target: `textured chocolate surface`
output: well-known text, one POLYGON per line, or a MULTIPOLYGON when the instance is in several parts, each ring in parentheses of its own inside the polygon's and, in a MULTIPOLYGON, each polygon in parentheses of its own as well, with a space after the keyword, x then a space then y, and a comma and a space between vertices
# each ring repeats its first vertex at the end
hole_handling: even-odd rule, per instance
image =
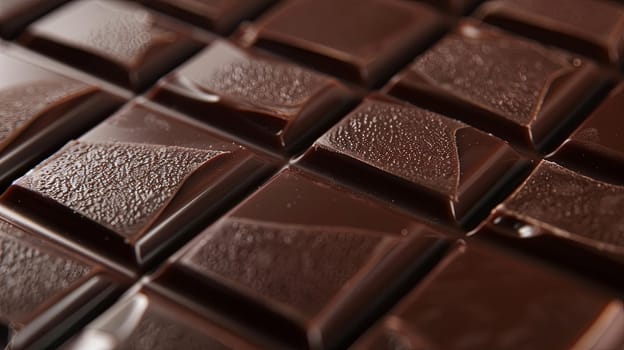
POLYGON ((529 0, 496 0, 487 2, 478 10, 478 16, 489 22, 549 44, 562 47, 610 63, 621 64, 624 47, 623 37, 624 33, 624 7, 614 2, 599 0, 557 0, 551 1, 529 0))
POLYGON ((38 213, 36 198, 48 203, 65 215, 73 216, 54 229, 79 241, 88 240, 96 250, 125 259, 127 264, 141 266, 167 242, 171 241, 184 234, 182 228, 205 217, 225 204, 247 186, 260 178, 270 167, 267 163, 240 146, 218 138, 207 131, 135 103, 104 122, 78 140, 70 143, 15 183, 3 201, 11 208, 24 196, 33 199, 31 207, 22 203, 18 207, 36 220, 53 226, 58 223, 52 218, 38 213), (77 229, 90 231, 74 235, 77 229))
POLYGON ((624 187, 599 181, 567 169, 552 162, 542 161, 530 176, 508 199, 495 209, 493 215, 494 225, 498 221, 505 221, 510 218, 522 224, 520 235, 552 234, 565 239, 571 239, 601 250, 622 254, 624 246, 624 219, 621 214, 624 203, 624 187))
POLYGON ((100 297, 105 297, 112 294, 116 288, 110 279, 106 281, 101 279, 107 273, 93 263, 79 257, 67 250, 57 248, 50 243, 3 220, 0 220, 0 301, 0 319, 4 324, 6 336, 3 344, 0 336, 0 346, 12 342, 10 349, 25 349, 35 345, 49 344, 50 339, 55 340, 65 333, 86 314, 103 301, 100 297), (86 296, 93 299, 87 302, 79 300, 86 296), (64 308, 58 308, 54 304, 62 304, 64 308), (73 318, 67 317, 74 314, 73 318))
POLYGON ((431 9, 420 4, 390 0, 347 0, 338 2, 330 0, 306 0, 285 4, 250 27, 242 35, 242 41, 247 44, 254 44, 280 53, 318 69, 351 81, 367 86, 378 84, 414 54, 414 50, 421 48, 440 30, 440 17, 431 9))
POLYGON ((299 145, 337 116, 338 112, 352 99, 350 91, 336 80, 296 65, 248 50, 243 50, 225 42, 219 41, 214 43, 161 82, 158 88, 150 94, 156 101, 228 130, 256 142, 278 150, 284 149, 289 150, 299 145))
POLYGON ((624 348, 623 271, 624 142, 620 142, 622 85, 607 93, 620 78, 624 3, 611 0, 51 0, 0 0, 0 350, 304 349, 309 350, 368 349, 475 349, 614 350, 624 348))
POLYGON ((409 68, 399 75, 387 88, 390 93, 435 110, 447 113, 524 147, 539 149, 582 108, 584 102, 588 102, 599 86, 600 77, 591 63, 570 55, 471 21, 463 21, 454 32, 448 35, 428 51, 418 57, 409 68))
POLYGON ((97 87, 69 78, 22 61, 12 56, 10 50, 1 50, 0 55, 0 74, 3 78, 0 82, 0 188, 3 188, 19 174, 30 168, 34 163, 55 150, 70 138, 84 131, 98 122, 121 103, 121 100, 102 91, 97 87))
POLYGON ((358 349, 528 349, 561 350, 573 348, 612 349, 621 348, 624 339, 618 329, 624 320, 622 304, 615 293, 594 287, 570 275, 537 262, 506 254, 504 250, 488 249, 483 246, 473 245, 444 262, 421 286, 417 288, 360 340, 353 348, 358 349))
POLYGON ((196 0, 139 0, 145 4, 155 8, 210 30, 220 33, 226 33, 232 30, 241 21, 257 14, 276 0, 220 0, 216 1, 196 0))
POLYGON ((157 274, 156 281, 183 294, 198 297, 196 290, 204 290, 201 301, 267 332, 280 340, 299 347, 323 348, 337 346, 363 320, 353 316, 351 310, 360 310, 361 316, 373 312, 369 304, 372 296, 382 301, 404 277, 414 274, 443 247, 442 238, 408 218, 384 208, 378 202, 358 196, 339 186, 328 184, 296 169, 290 168, 282 172, 233 211, 203 232, 191 243, 171 260, 171 264, 157 274), (195 283, 180 283, 185 276, 195 276, 195 283), (257 317, 249 318, 245 307, 259 313, 257 317), (227 304, 222 301, 227 299, 238 300, 240 304, 227 304), (346 321, 352 324, 348 327, 341 326, 346 321))
POLYGON ((201 166, 226 152, 166 146, 122 143, 94 143, 72 142, 27 175, 16 181, 18 185, 52 199, 80 214, 126 236, 131 237, 137 234, 154 219, 178 191, 184 181, 201 166))
POLYGON ((520 164, 520 156, 502 141, 462 123, 420 108, 406 105, 378 96, 369 98, 317 141, 304 157, 301 162, 316 169, 357 181, 368 171, 372 176, 362 182, 373 181, 380 184, 379 189, 387 189, 395 199, 398 192, 412 191, 406 197, 419 195, 429 199, 420 204, 422 210, 434 209, 437 216, 459 222, 470 208, 476 207, 477 201, 487 196, 487 192, 513 173, 520 164), (391 191, 392 182, 398 189, 397 193, 391 191), (353 168, 350 172, 344 169, 353 168))
POLYGON ((190 37, 187 30, 175 27, 170 23, 147 10, 127 2, 117 1, 84 0, 72 3, 38 21, 28 29, 22 40, 27 46, 133 90, 141 90, 175 65, 200 48, 201 44, 190 37))

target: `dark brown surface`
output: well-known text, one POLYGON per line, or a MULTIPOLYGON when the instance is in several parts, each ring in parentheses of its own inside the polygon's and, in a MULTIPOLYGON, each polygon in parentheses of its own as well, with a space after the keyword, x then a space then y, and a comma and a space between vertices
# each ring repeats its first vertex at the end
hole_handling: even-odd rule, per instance
POLYGON ((241 35, 241 41, 247 45, 254 45, 271 50, 330 74, 366 86, 378 85, 402 65, 411 59, 418 49, 422 49, 442 28, 441 18, 432 8, 413 2, 390 0, 304 0, 300 1, 285 2, 282 7, 276 8, 261 19, 245 29, 241 35))
POLYGON ((22 61, 10 55, 11 50, 2 50, 0 54, 0 136, 0 189, 4 189, 10 182, 33 166, 44 157, 50 154, 72 137, 77 136, 100 121, 122 103, 122 99, 113 96, 92 85, 74 80, 22 61))
POLYGON ((31 22, 37 18, 43 15, 47 12, 68 1, 69 0, 2 0, 0 3, 0 37, 5 38, 12 38, 18 34, 31 22))
POLYGON ((483 0, 414 0, 426 3, 432 6, 455 15, 460 15, 465 14, 475 7, 478 4, 483 0))
POLYGON ((148 10, 129 2, 119 1, 83 0, 73 2, 34 23, 27 30, 20 40, 26 46, 132 90, 139 91, 144 89, 169 70, 202 47, 202 44, 190 36, 190 30, 180 27, 148 10))
POLYGON ((609 63, 621 65, 624 52, 624 7, 614 1, 594 0, 496 0, 485 3, 477 12, 477 16, 489 22, 548 44, 558 46, 609 63))
POLYGON ((261 348, 210 322, 190 310, 180 306, 144 287, 140 291, 127 295, 97 319, 91 323, 77 336, 60 348, 66 350, 83 350, 97 348, 103 350, 169 350, 173 349, 190 350, 252 350, 261 348), (102 343, 109 345, 101 348, 102 343))
POLYGON ((410 67, 396 77, 386 88, 390 93, 419 105, 447 114, 494 134, 521 147, 531 150, 550 149, 552 141, 558 141, 560 131, 565 131, 567 125, 583 115, 588 104, 592 102, 595 95, 603 89, 603 79, 591 62, 519 37, 513 36, 489 26, 473 21, 465 20, 451 33, 414 61, 410 67))
POLYGON ((218 1, 210 0, 138 0, 146 5, 178 17, 194 24, 222 34, 226 34, 236 27, 242 20, 247 19, 259 13, 277 0, 222 0, 218 1))
POLYGON ((496 240, 500 240, 517 248, 551 259, 553 263, 559 264, 621 289, 623 285, 618 275, 624 265, 624 218, 621 213, 624 202, 624 187, 595 179, 573 171, 551 162, 542 161, 521 186, 506 200, 494 209, 482 235, 496 240))
MULTIPOLYGON (((40 346, 56 341, 73 328, 102 303, 119 293, 119 284, 110 278, 115 277, 97 265, 67 250, 56 247, 33 234, 25 231, 0 219, 0 305, 0 318, 2 327, 6 327, 1 333, 8 333, 6 340, 13 344, 8 349, 25 349, 36 344, 40 346)), ((0 346, 4 348, 5 344, 0 342, 0 346)))
POLYGON ((593 286, 571 275, 543 264, 513 255, 501 249, 474 244, 448 258, 418 287, 361 339, 352 349, 391 350, 399 349, 458 350, 506 349, 515 350, 620 349, 624 344, 624 338, 621 332, 624 320, 623 306, 616 293, 593 286))
POLYGON ((353 93, 335 79, 275 58, 252 51, 240 49, 223 41, 217 41, 160 82, 150 96, 158 102, 202 120, 256 143, 281 152, 289 152, 316 136, 338 117, 340 112, 354 100, 353 93))
POLYGON ((317 141, 304 155, 300 162, 305 166, 361 186, 365 190, 388 198, 435 217, 455 224, 465 221, 478 212, 481 207, 491 205, 491 194, 503 191, 506 184, 523 169, 523 160, 511 147, 501 140, 473 128, 461 122, 378 95, 372 95, 317 141))
POLYGON ((571 167, 581 169, 585 173, 600 178, 604 178, 620 184, 624 184, 622 176, 624 172, 624 125, 622 121, 624 106, 624 85, 618 85, 601 104, 576 130, 563 144, 552 157, 557 160, 571 167))
POLYGON ((15 183, 0 200, 4 206, 49 227, 55 232, 129 265, 131 269, 136 266, 143 267, 164 249, 173 245, 197 225, 226 206, 249 186, 256 183, 272 169, 270 162, 262 159, 240 146, 214 136, 207 131, 144 106, 133 103, 77 140, 69 143, 62 149, 15 183))
POLYGON ((436 260, 448 244, 442 237, 419 223, 386 208, 379 202, 359 196, 344 188, 293 168, 288 168, 280 173, 243 203, 202 233, 184 249, 176 254, 164 268, 156 274, 155 282, 219 311, 223 314, 296 348, 333 348, 352 336, 402 285, 420 275, 432 261, 436 260))

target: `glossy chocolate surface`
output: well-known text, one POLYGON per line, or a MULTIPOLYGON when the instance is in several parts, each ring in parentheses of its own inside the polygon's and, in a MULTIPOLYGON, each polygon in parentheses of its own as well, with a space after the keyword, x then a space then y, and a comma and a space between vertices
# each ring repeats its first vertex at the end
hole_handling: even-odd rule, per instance
POLYGON ((387 197, 441 219, 457 223, 474 214, 479 206, 487 205, 493 190, 498 192, 522 169, 523 159, 505 142, 460 122, 435 113, 396 101, 380 95, 372 95, 318 140, 304 155, 301 161, 304 165, 361 186, 365 190, 387 197))
POLYGON ((50 226, 52 230, 121 261, 131 268, 144 265, 165 246, 173 244, 190 229, 220 209, 247 187, 262 178, 272 167, 269 163, 240 146, 214 136, 205 130, 142 105, 133 104, 125 108, 76 141, 70 142, 58 152, 15 183, 0 200, 5 206, 21 212, 34 220, 50 226), (56 218, 61 214, 68 217, 60 223, 56 218), (41 206, 54 208, 44 213, 41 206))
POLYGON ((0 37, 5 38, 12 38, 18 34, 31 22, 40 16, 60 5, 68 1, 69 0, 2 0, 0 3, 0 37))
POLYGON ((396 77, 386 88, 390 93, 419 105, 450 115, 496 135, 521 147, 531 150, 548 149, 553 138, 557 139, 559 132, 583 114, 585 105, 604 87, 601 75, 591 62, 519 37, 513 36, 489 26, 466 20, 459 24, 455 31, 449 34, 428 51, 416 58, 410 67, 396 77))
POLYGON ((158 102, 234 133, 255 143, 267 146, 274 150, 288 152, 317 135, 330 122, 334 121, 342 110, 353 100, 353 93, 335 79, 298 66, 294 64, 249 50, 243 50, 223 41, 217 41, 160 82, 150 96, 158 102))
POLYGON ((196 350, 204 349, 215 350, 249 350, 261 348, 216 325, 201 317, 197 314, 147 289, 144 289, 126 296, 98 318, 87 326, 80 334, 62 347, 63 350, 80 350, 89 349, 108 350, 168 350, 173 349, 196 350))
POLYGON ((487 2, 478 10, 477 15, 486 21, 545 43, 561 47, 602 61, 620 65, 622 61, 624 52, 624 6, 613 1, 595 0, 496 0, 487 2))
POLYGON ((4 188, 12 181, 63 144, 70 138, 78 135, 97 123, 121 104, 123 100, 102 91, 96 87, 58 74, 22 61, 10 55, 10 50, 0 50, 0 57, 0 133, 0 188, 4 188))
POLYGON ((624 345, 624 338, 620 330, 624 321, 623 306, 616 293, 595 287, 571 275, 531 260, 508 254, 502 249, 470 244, 465 251, 458 252, 440 265, 430 276, 360 340, 352 349, 388 350, 393 349, 460 349, 465 350, 498 349, 519 350, 523 349, 550 350, 585 349, 618 349, 624 345))
POLYGON ((413 57, 417 50, 422 48, 442 29, 441 17, 432 9, 414 2, 405 2, 393 0, 304 0, 289 2, 269 13, 259 21, 248 27, 241 36, 242 42, 249 45, 253 44, 276 52, 330 74, 366 86, 377 85, 413 57))
POLYGON ((623 185, 624 181, 621 176, 624 170, 624 126, 621 121, 624 108, 624 85, 621 84, 613 90, 609 96, 587 118, 562 145, 553 156, 557 161, 574 168, 582 169, 583 173, 600 178, 604 178, 623 185))
POLYGON ((422 272, 423 267, 435 260, 448 244, 446 240, 418 222, 385 208, 381 203, 358 195, 338 185, 329 183, 295 168, 287 168, 220 220, 200 234, 193 242, 172 258, 166 267, 156 274, 156 282, 218 310, 293 347, 334 348, 359 329, 393 291, 422 272))
POLYGON ((544 256, 552 261, 605 283, 621 288, 623 284, 617 276, 624 263, 624 239, 622 205, 624 201, 624 187, 592 178, 548 161, 542 161, 520 187, 506 200, 493 211, 483 234, 538 255, 544 256))
POLYGON ((122 1, 83 0, 71 3, 38 21, 28 28, 21 40, 26 46, 132 90, 139 91, 145 88, 170 69, 201 48, 202 44, 191 37, 189 30, 178 26, 148 10, 131 3, 122 1))
POLYGON ((64 249, 57 248, 33 234, 0 219, 0 306, 0 324, 6 343, 0 343, 2 347, 11 342, 9 349, 24 349, 50 343, 69 330, 103 300, 115 295, 117 289, 111 275, 98 266, 64 249), (75 312, 75 319, 68 318, 75 312), (93 298, 89 303, 84 298, 93 298))
POLYGON ((237 26, 242 20, 247 19, 255 15, 277 0, 222 0, 218 1, 208 0, 139 0, 146 5, 155 8, 212 31, 224 34, 229 32, 237 26))

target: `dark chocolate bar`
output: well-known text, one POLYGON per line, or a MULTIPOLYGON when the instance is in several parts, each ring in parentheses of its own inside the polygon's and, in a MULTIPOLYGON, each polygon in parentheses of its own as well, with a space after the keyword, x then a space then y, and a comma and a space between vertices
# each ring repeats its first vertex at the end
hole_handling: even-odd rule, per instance
POLYGON ((483 350, 624 350, 624 314, 622 304, 624 257, 624 146, 622 125, 624 2, 611 0, 0 0, 0 349, 8 350, 302 349, 483 350))

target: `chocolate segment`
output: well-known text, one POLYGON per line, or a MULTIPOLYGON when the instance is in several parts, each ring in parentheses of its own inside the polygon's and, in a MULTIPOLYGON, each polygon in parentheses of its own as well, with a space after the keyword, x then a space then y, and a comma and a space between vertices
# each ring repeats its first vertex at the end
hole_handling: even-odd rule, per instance
POLYGON ((493 195, 502 189, 522 168, 523 162, 520 156, 504 142, 458 121, 378 95, 367 99, 358 107, 317 141, 304 155, 301 161, 304 165, 363 187, 367 191, 375 193, 439 218, 455 223, 464 223, 479 212, 480 206, 487 205, 493 195))
POLYGON ((0 114, 0 188, 4 188, 17 177, 72 137, 78 135, 104 118, 108 113, 121 104, 122 100, 102 91, 97 87, 71 79, 25 62, 11 56, 9 50, 0 52, 0 114))
POLYGON ((415 60, 411 66, 395 78, 386 89, 392 94, 424 107, 448 114, 530 150, 548 150, 558 139, 567 126, 581 116, 595 95, 603 89, 602 79, 595 66, 590 62, 518 37, 512 36, 489 26, 466 20, 460 24, 456 30, 415 60))
POLYGON ((76 141, 70 142, 61 150, 14 183, 1 200, 4 204, 49 227, 52 231, 75 240, 86 246, 114 259, 130 268, 143 267, 164 249, 184 237, 189 230, 225 205, 247 187, 257 181, 272 168, 270 164, 240 146, 216 137, 198 127, 158 112, 142 105, 129 106, 76 141), (62 215, 68 216, 64 223, 54 219, 62 215), (42 212, 45 206, 50 206, 46 213, 42 212))
POLYGON ((624 263, 624 220, 621 214, 624 201, 624 187, 595 179, 573 171, 548 161, 542 161, 522 185, 505 201, 494 210, 488 222, 487 230, 484 235, 499 239, 531 252, 551 258, 556 262, 616 286, 621 286, 620 279, 614 276, 624 263), (501 237, 489 235, 492 231, 501 237))
POLYGON ((624 128, 621 124, 621 113, 624 108, 624 85, 619 85, 602 103, 576 130, 562 145, 552 157, 558 161, 575 168, 581 169, 585 173, 595 177, 604 178, 619 183, 623 182, 621 175, 624 170, 624 128))
POLYGON ((90 324, 76 337, 60 348, 66 350, 92 349, 96 348, 102 350, 163 350, 176 349, 245 350, 260 349, 260 347, 201 317, 192 311, 165 298, 144 287, 139 291, 128 295, 90 324))
POLYGON ((233 0, 217 1, 195 0, 140 0, 146 5, 178 17, 184 20, 213 31, 224 34, 229 32, 237 26, 242 20, 247 19, 257 14, 276 0, 233 0))
POLYGON ((418 49, 423 48, 441 29, 440 17, 429 7, 414 3, 391 0, 347 0, 343 1, 323 0, 305 0, 294 2, 289 2, 244 30, 241 39, 247 45, 253 44, 279 53, 333 75, 369 87, 379 84, 414 55, 418 49))
POLYGON ((337 117, 340 111, 353 100, 352 93, 336 80, 284 61, 250 51, 239 49, 223 41, 217 41, 169 76, 161 81, 151 95, 156 101, 237 134, 252 141, 279 151, 289 151, 294 149, 312 136, 337 117))
POLYGON ((440 235, 407 217, 397 213, 372 200, 294 168, 288 168, 223 218, 200 234, 192 243, 175 255, 165 267, 156 273, 154 282, 216 310, 252 328, 268 334, 291 347, 316 349, 337 347, 360 330, 397 289, 417 277, 445 250, 447 243, 440 235))
POLYGON ((495 349, 537 349, 550 350, 583 349, 616 349, 624 346, 624 337, 621 331, 624 320, 624 312, 622 302, 614 292, 593 286, 573 276, 540 263, 511 254, 501 249, 480 245, 473 245, 469 243, 466 250, 451 257, 437 268, 428 279, 402 300, 398 306, 372 328, 351 348, 356 349, 460 349, 464 350, 495 349))
POLYGON ((551 1, 529 0, 496 0, 488 2, 479 8, 477 15, 486 21, 551 45, 559 46, 605 62, 621 65, 624 53, 624 7, 614 2, 599 0, 557 0, 551 1))
POLYGON ((179 27, 145 9, 128 2, 118 1, 84 0, 71 3, 40 20, 28 28, 21 40, 27 46, 93 74, 138 92, 156 81, 159 76, 163 74, 199 49, 203 45, 190 37, 188 30, 179 27))
POLYGON ((41 348, 55 342, 92 312, 94 308, 106 300, 119 294, 119 288, 114 275, 106 272, 96 265, 66 250, 58 248, 28 232, 0 219, 0 306, 0 318, 3 322, 0 340, 5 339, 3 347, 10 342, 9 349, 41 348))
POLYGON ((19 34, 29 23, 53 9, 69 0, 3 0, 0 4, 0 37, 10 39, 19 34))

